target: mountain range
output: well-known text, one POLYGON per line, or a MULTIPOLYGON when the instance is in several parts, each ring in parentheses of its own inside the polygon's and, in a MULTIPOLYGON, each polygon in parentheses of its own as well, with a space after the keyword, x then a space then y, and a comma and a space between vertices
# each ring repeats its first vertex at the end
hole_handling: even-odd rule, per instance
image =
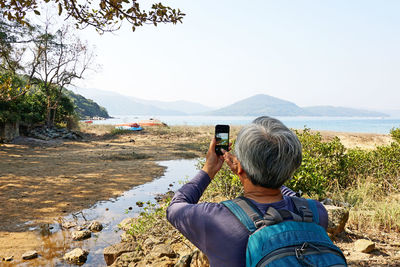
POLYGON ((207 115, 230 116, 258 116, 262 115, 281 116, 314 116, 347 117, 385 117, 390 116, 385 113, 374 111, 344 107, 324 106, 301 107, 292 102, 263 94, 255 95, 219 109, 212 108, 198 103, 186 101, 154 101, 141 99, 103 90, 82 88, 76 88, 73 91, 95 101, 100 105, 106 108, 109 114, 116 115, 147 115, 151 116, 160 115, 207 115))

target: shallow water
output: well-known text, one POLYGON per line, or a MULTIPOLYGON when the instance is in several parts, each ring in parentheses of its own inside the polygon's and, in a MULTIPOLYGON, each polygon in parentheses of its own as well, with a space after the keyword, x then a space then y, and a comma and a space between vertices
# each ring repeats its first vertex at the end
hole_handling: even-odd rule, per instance
POLYGON ((72 241, 71 232, 77 229, 62 230, 58 222, 29 229, 35 232, 42 245, 38 252, 40 257, 34 260, 20 262, 16 260, 10 263, 10 266, 73 266, 62 260, 63 255, 75 248, 80 248, 89 251, 88 259, 84 266, 106 266, 103 255, 103 249, 108 246, 119 242, 122 231, 118 230, 117 226, 123 219, 138 215, 143 209, 136 205, 137 201, 147 202, 148 201, 155 203, 154 197, 170 190, 174 191, 180 188, 180 182, 194 176, 197 172, 196 167, 198 160, 173 160, 158 162, 158 164, 167 167, 163 176, 143 185, 137 186, 126 192, 120 197, 106 201, 100 201, 90 208, 63 218, 62 221, 74 222, 78 225, 82 225, 87 221, 97 220, 103 224, 103 230, 97 233, 93 233, 91 238, 83 241, 72 241))

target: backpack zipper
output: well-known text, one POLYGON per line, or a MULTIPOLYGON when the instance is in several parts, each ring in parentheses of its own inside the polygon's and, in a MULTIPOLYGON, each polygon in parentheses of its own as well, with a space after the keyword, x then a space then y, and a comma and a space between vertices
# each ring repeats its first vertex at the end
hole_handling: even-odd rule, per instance
MULTIPOLYGON (((314 250, 309 250, 301 249, 304 247, 297 246, 294 246, 290 247, 286 247, 278 249, 266 255, 260 260, 256 266, 257 267, 264 267, 271 263, 272 262, 279 259, 290 256, 295 256, 299 261, 299 250, 303 250, 301 252, 301 256, 305 256, 310 255, 324 253, 331 253, 343 258, 343 255, 335 250, 331 248, 323 247, 308 247, 313 249, 314 250)), ((334 265, 337 266, 346 266, 344 265, 334 265)), ((308 264, 312 266, 314 265, 308 264)))

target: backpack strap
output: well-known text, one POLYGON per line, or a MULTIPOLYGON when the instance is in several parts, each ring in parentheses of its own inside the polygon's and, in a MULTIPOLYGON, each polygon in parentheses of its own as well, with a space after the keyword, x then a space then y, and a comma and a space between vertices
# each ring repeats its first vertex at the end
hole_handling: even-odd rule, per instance
POLYGON ((303 217, 298 215, 297 214, 287 210, 278 210, 269 206, 265 214, 262 214, 261 212, 253 202, 246 198, 242 196, 235 199, 221 202, 224 205, 230 210, 251 233, 263 226, 267 226, 276 224, 281 222, 285 220, 289 220, 301 222, 304 221, 303 217))
POLYGON ((238 198, 221 202, 224 205, 232 212, 247 229, 251 232, 252 232, 256 231, 258 227, 256 226, 255 222, 260 220, 263 218, 262 217, 259 210, 251 204, 250 204, 246 198, 242 197, 238 197, 238 198))
POLYGON ((304 222, 314 222, 318 224, 319 222, 319 216, 318 209, 317 209, 315 201, 311 199, 306 199, 292 196, 290 197, 294 204, 295 208, 299 214, 303 219, 304 222))
POLYGON ((228 208, 251 233, 263 226, 267 226, 279 223, 285 220, 290 220, 300 222, 312 222, 319 223, 319 216, 315 201, 310 199, 299 198, 294 196, 290 196, 297 212, 293 212, 284 209, 278 210, 272 207, 268 207, 267 212, 263 215, 252 201, 242 196, 235 199, 220 202, 228 208))

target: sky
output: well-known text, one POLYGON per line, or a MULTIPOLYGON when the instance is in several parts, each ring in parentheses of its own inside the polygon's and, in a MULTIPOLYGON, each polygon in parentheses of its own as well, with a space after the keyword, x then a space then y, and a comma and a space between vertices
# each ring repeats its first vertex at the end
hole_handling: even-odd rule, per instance
POLYGON ((96 46, 97 62, 101 67, 95 72, 87 73, 85 80, 76 82, 77 86, 111 91, 144 99, 168 101, 181 100, 193 101, 212 107, 221 107, 260 93, 292 101, 300 106, 327 105, 374 109, 400 109, 400 2, 396 0, 334 0, 254 0, 250 1, 224 0, 175 0, 162 3, 181 9, 186 15, 182 24, 154 26, 150 25, 139 28, 133 33, 127 24, 118 32, 100 35, 90 28, 78 33, 91 44, 96 46))

